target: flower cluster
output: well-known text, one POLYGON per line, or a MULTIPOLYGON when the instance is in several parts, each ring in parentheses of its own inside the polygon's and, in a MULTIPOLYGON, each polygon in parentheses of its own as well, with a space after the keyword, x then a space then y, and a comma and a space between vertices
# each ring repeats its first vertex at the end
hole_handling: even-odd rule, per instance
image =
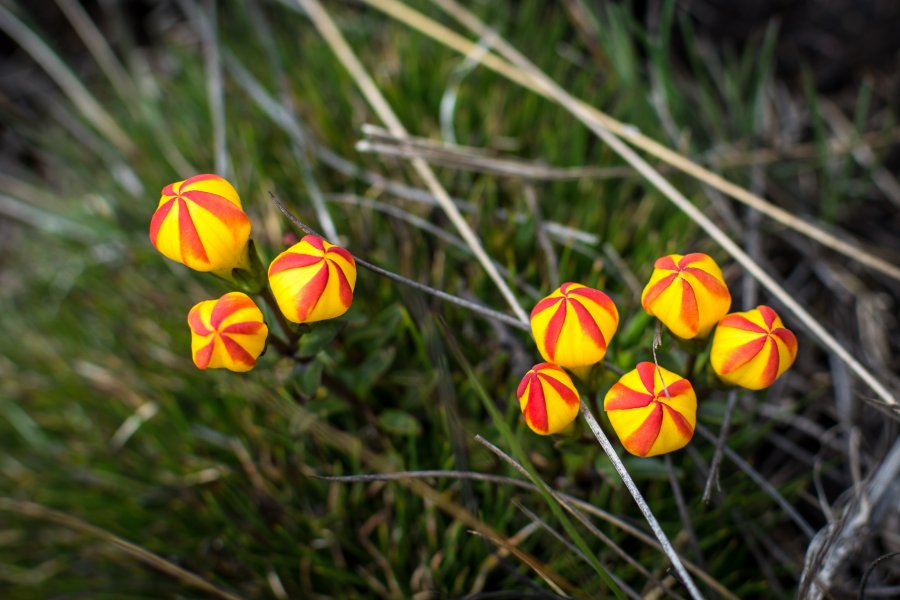
MULTIPOLYGON (((296 323, 308 323, 338 317, 351 307, 356 280, 356 265, 351 253, 316 236, 308 235, 273 260, 267 271, 263 270, 250 237, 252 222, 243 210, 238 192, 227 180, 215 174, 200 174, 164 187, 156 210, 151 219, 149 237, 154 247, 166 257, 200 272, 210 272, 234 285, 252 293, 262 293, 266 284, 266 276, 277 306, 287 319, 296 323)), ((199 369, 220 368, 241 372, 251 370, 265 349, 269 331, 259 306, 245 292, 228 292, 218 299, 201 301, 190 310, 187 321, 191 332, 191 346, 194 363, 199 369)))
MULTIPOLYGON (((648 314, 656 317, 677 339, 703 342, 714 332, 710 354, 710 367, 724 383, 754 390, 768 387, 792 365, 797 353, 797 340, 771 308, 762 305, 750 311, 729 314, 732 298, 718 264, 706 254, 693 253, 684 255, 675 254, 659 258, 641 296, 641 305, 648 314)), ((575 283, 566 283, 537 303, 531 313, 531 329, 539 352, 546 362, 536 365, 524 376, 516 392, 526 424, 538 434, 547 435, 565 431, 576 418, 580 401, 577 388, 564 369, 585 380, 594 366, 603 361, 619 323, 618 309, 606 293, 575 283)), ((653 362, 641 362, 611 386, 604 398, 604 410, 625 449, 636 456, 647 457, 668 453, 684 447, 693 437, 697 412, 697 394, 690 380, 653 362)))

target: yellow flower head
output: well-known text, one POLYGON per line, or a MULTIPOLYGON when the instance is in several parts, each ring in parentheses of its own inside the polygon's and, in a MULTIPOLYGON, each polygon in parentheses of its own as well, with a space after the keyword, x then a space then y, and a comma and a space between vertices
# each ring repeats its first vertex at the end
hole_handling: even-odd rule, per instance
POLYGON ((235 268, 246 268, 248 264, 248 243, 251 227, 250 220, 243 211, 238 194, 230 183, 217 175, 202 174, 166 186, 162 191, 162 195, 150 224, 150 240, 160 253, 195 270, 206 272, 228 272, 235 268))
POLYGON ((692 438, 696 422, 697 399, 691 383, 680 376, 662 368, 657 371, 656 364, 649 362, 640 362, 635 369, 625 374, 611 387, 604 400, 604 407, 613 427, 626 450, 637 456, 646 457, 668 453, 684 447, 692 438))
POLYGON ((569 375, 562 369, 549 363, 541 363, 534 366, 526 374, 518 386, 516 394, 527 425, 536 433, 543 435, 555 434, 563 430, 573 422, 579 411, 579 395, 569 375))
POLYGON ((710 359, 714 371, 724 382, 756 391, 768 387, 792 365, 797 355, 797 339, 791 331, 785 328, 779 316, 770 307, 762 305, 750 311, 729 314, 720 321, 713 337, 710 359))
POLYGON ((619 317, 615 304, 604 292, 575 283, 566 283, 551 294, 537 303, 531 313, 531 329, 541 356, 547 361, 566 368, 588 367, 599 362, 605 357, 607 347, 618 327, 619 317))
POLYGON ((289 320, 298 323, 309 323, 337 317, 345 313, 351 307, 356 280, 356 267, 354 259, 347 250, 329 243, 318 236, 308 235, 274 259, 268 269, 269 282, 280 309, 289 320))
POLYGON ((699 252, 686 255, 673 254, 656 260, 652 275, 642 294, 642 306, 647 313, 658 318, 672 333, 683 339, 706 338, 714 326, 728 311, 731 305, 731 297, 719 267, 711 257, 699 252))
POLYGON ((216 368, 224 368, 238 372, 248 371, 254 367, 257 359, 264 349, 268 331, 260 310, 250 297, 240 292, 232 292, 224 295, 217 300, 209 300, 198 303, 190 310, 187 321, 191 330, 192 339, 191 344, 194 363, 199 369, 216 368))

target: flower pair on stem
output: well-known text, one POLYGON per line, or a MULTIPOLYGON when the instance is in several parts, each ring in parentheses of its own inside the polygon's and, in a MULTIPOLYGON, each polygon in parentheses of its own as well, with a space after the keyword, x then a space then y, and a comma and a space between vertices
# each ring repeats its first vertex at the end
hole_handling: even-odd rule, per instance
MULTIPOLYGON (((648 314, 657 317, 678 339, 704 341, 715 328, 710 355, 710 367, 723 382, 751 389, 767 388, 792 365, 797 353, 797 340, 771 308, 762 305, 751 311, 728 314, 732 300, 718 264, 706 254, 695 253, 686 255, 668 255, 657 260, 651 277, 642 294, 642 306, 648 314)), ((568 428, 578 414, 579 394, 566 369, 585 379, 593 366, 602 361, 619 322, 618 312, 612 300, 603 292, 568 282, 536 304, 531 314, 531 328, 539 351, 546 362, 533 366, 516 390, 526 424, 537 433, 544 435, 558 433, 568 428)), ((672 452, 685 446, 692 438, 696 423, 697 397, 690 380, 659 365, 655 362, 642 362, 625 374, 610 388, 604 399, 604 408, 612 426, 629 453, 645 457, 672 452)))
POLYGON ((308 235, 276 257, 265 271, 250 236, 252 226, 235 189, 228 181, 216 175, 202 174, 166 186, 151 221, 150 242, 165 256, 198 271, 210 272, 242 290, 228 293, 219 298, 200 302, 189 311, 188 319, 194 364, 200 369, 221 368, 241 372, 252 369, 265 348, 269 331, 260 309, 245 291, 276 300, 272 310, 279 310, 287 320, 296 323, 310 323, 340 316, 351 307, 356 280, 356 265, 351 253, 316 236, 308 235), (267 294, 266 285, 271 288, 271 296, 267 294))

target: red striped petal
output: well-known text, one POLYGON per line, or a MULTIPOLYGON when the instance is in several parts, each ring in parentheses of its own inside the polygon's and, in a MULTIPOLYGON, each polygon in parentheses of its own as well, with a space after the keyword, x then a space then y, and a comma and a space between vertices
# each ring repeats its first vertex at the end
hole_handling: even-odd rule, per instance
POLYGON ((778 377, 779 359, 779 351, 775 340, 770 337, 766 337, 764 340, 769 351, 769 355, 767 361, 766 366, 762 374, 762 379, 766 388, 778 377))
POLYGON ((188 210, 186 201, 179 197, 178 202, 179 233, 182 262, 185 262, 185 254, 204 262, 210 263, 204 247, 188 210))
POLYGON ((556 347, 566 318, 567 308, 567 302, 564 298, 562 302, 549 322, 547 330, 545 334, 545 346, 548 357, 554 361, 556 347))
POLYGON ((698 268, 690 267, 683 270, 687 273, 694 277, 701 286, 712 295, 720 298, 729 297, 730 293, 724 283, 709 273, 698 268))
POLYGON ((324 240, 318 236, 310 235, 305 235, 301 240, 301 242, 306 242, 313 247, 321 251, 325 252, 324 244, 324 240))
POLYGON ((729 327, 762 334, 768 333, 765 329, 752 322, 743 316, 738 314, 734 314, 725 316, 719 323, 718 327, 729 327))
POLYGON ((532 384, 529 389, 529 398, 524 410, 524 415, 533 428, 543 432, 548 431, 548 417, 544 392, 541 383, 536 378, 532 380, 532 384))
POLYGON ((205 370, 208 366, 216 343, 216 339, 214 336, 208 344, 199 350, 195 355, 195 365, 200 369, 205 370))
POLYGON ((533 319, 537 314, 550 307, 565 299, 561 296, 557 297, 547 297, 538 302, 533 309, 530 316, 533 319))
POLYGON ((665 388, 660 389, 660 390, 656 397, 660 400, 665 400, 671 397, 675 397, 687 391, 693 387, 687 379, 679 379, 673 382, 665 381, 665 388), (666 390, 668 390, 668 396, 666 396, 666 390))
POLYGON ((623 442, 631 451, 640 456, 645 456, 650 450, 658 437, 661 427, 663 414, 663 410, 659 403, 654 403, 654 407, 652 411, 641 425, 623 442))
POLYGON ((795 355, 797 351, 797 338, 791 331, 785 328, 777 328, 772 331, 772 335, 778 337, 789 349, 792 355, 795 355))
POLYGON ((608 411, 613 410, 623 410, 646 407, 653 399, 652 395, 635 391, 621 383, 615 383, 607 394, 612 397, 604 403, 604 409, 608 411))
POLYGON ((777 317, 777 313, 769 307, 764 305, 759 305, 757 309, 762 317, 768 329, 771 330, 774 322, 777 317))
POLYGON ((577 300, 573 299, 569 301, 572 306, 574 311, 577 316, 582 329, 592 341, 596 344, 598 348, 605 351, 607 347, 607 343, 603 334, 587 309, 577 300))
POLYGON ((644 295, 642 299, 642 305, 645 310, 649 312, 649 307, 658 297, 664 291, 668 288, 677 277, 678 273, 672 273, 655 283, 644 295))
POLYGON ((599 290, 584 287, 586 288, 578 288, 569 292, 572 295, 582 296, 592 301, 605 310, 611 315, 615 314, 614 311, 614 304, 607 294, 599 290))
POLYGON ((744 344, 734 349, 730 354, 722 367, 722 373, 726 374, 731 372, 747 363, 755 357, 763 348, 768 338, 767 336, 760 336, 760 337, 744 344))
POLYGON ((680 412, 662 402, 662 405, 666 412, 673 422, 680 434, 687 438, 691 438, 693 435, 693 429, 688 421, 680 412))
POLYGON ((187 187, 187 186, 204 181, 213 180, 223 180, 223 178, 217 175, 213 174, 199 174, 191 177, 183 181, 181 188, 187 187))
POLYGON ((329 271, 327 264, 323 264, 317 273, 304 287, 298 295, 297 304, 298 317, 301 322, 306 319, 315 307, 323 294, 329 278, 329 271))
POLYGON ((555 390, 568 405, 575 405, 579 403, 579 398, 574 390, 557 379, 539 372, 538 377, 541 382, 548 384, 555 390))
POLYGON ((161 192, 161 196, 173 196, 177 195, 175 191, 174 190, 174 184, 170 183, 163 188, 161 192))
POLYGON ((226 334, 253 334, 258 332, 263 327, 263 323, 250 321, 248 322, 234 323, 222 329, 219 333, 226 334))
POLYGON ((655 269, 669 270, 676 271, 678 268, 673 259, 672 256, 666 256, 656 260, 654 264, 655 269))
POLYGON ((154 246, 157 244, 157 239, 160 228, 174 205, 175 199, 173 198, 158 208, 154 213, 151 220, 150 231, 150 239, 154 246))
POLYGON ((699 309, 695 293, 692 287, 688 281, 681 279, 683 292, 680 315, 681 319, 687 326, 691 332, 696 333, 699 327, 699 309))
POLYGON ((332 264, 337 274, 339 285, 339 297, 342 304, 347 307, 351 306, 353 299, 353 291, 350 286, 349 282, 344 272, 340 266, 332 262, 332 264))
POLYGON ((270 277, 282 271, 310 266, 325 260, 323 257, 313 255, 288 252, 277 257, 271 264, 268 271, 270 277))
POLYGON ((213 328, 218 330, 223 320, 235 312, 244 308, 256 306, 250 298, 242 294, 227 294, 218 300, 213 308, 210 319, 210 323, 213 328))
POLYGON ((683 256, 678 262, 678 267, 681 269, 686 269, 689 265, 694 263, 699 262, 707 258, 707 255, 700 253, 690 253, 683 256))
POLYGON ((642 362, 637 365, 636 369, 643 384, 646 390, 652 397, 656 396, 655 382, 656 366, 654 363, 648 362, 642 362))
POLYGON ((213 332, 214 330, 207 327, 203 322, 199 309, 193 309, 189 312, 188 319, 188 324, 192 331, 198 335, 205 336, 213 332))
POLYGON ((517 398, 521 398, 525 393, 527 387, 529 383, 531 383, 535 376, 534 368, 527 373, 526 374, 518 385, 516 393, 517 398))
POLYGON ((350 252, 345 249, 337 246, 333 246, 327 250, 327 254, 333 253, 339 255, 346 261, 352 265, 355 265, 355 261, 353 257, 350 252))
POLYGON ((212 214, 218 219, 230 227, 235 227, 241 225, 247 220, 247 216, 240 208, 233 204, 223 197, 212 193, 200 190, 191 190, 183 193, 181 197, 191 201, 212 214))
POLYGON ((254 366, 256 362, 255 358, 238 343, 226 335, 221 335, 220 337, 226 350, 231 358, 235 361, 250 366, 254 366))

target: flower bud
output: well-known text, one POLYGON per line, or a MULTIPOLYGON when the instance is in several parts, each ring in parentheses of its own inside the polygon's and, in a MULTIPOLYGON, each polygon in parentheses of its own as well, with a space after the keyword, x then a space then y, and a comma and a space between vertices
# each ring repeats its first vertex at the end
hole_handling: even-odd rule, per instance
POLYGON ((697 397, 689 380, 649 362, 640 362, 635 369, 625 374, 611 388, 604 398, 604 408, 613 427, 626 450, 637 456, 646 457, 668 453, 684 447, 692 438, 696 422, 697 397))
POLYGON ((604 292, 574 283, 566 283, 551 294, 537 303, 531 313, 531 324, 532 332, 541 356, 547 361, 566 368, 588 367, 604 359, 608 345, 618 326, 619 317, 615 304, 604 292))
POLYGON ((246 268, 248 264, 248 243, 251 227, 250 220, 243 211, 238 194, 229 182, 219 176, 211 174, 202 174, 166 186, 162 191, 162 195, 150 224, 150 240, 160 253, 195 270, 229 273, 233 268, 246 268))
POLYGON ((209 300, 198 303, 189 312, 188 321, 192 337, 191 345, 194 363, 199 369, 216 368, 224 368, 238 372, 248 371, 254 367, 257 359, 264 349, 268 331, 260 310, 250 297, 240 292, 232 292, 224 295, 217 300, 209 300))
POLYGON ((724 382, 752 390, 758 390, 768 387, 793 364, 797 354, 797 340, 794 334, 783 326, 781 319, 770 307, 762 305, 750 311, 729 314, 720 321, 713 337, 710 359, 714 371, 724 382))
POLYGON ((268 269, 269 282, 280 309, 289 320, 298 323, 309 323, 337 317, 345 313, 351 307, 356 280, 356 267, 354 259, 348 251, 313 235, 308 235, 274 259, 268 269))
POLYGON ((575 419, 579 411, 579 395, 569 375, 562 369, 549 363, 541 363, 532 367, 520 382, 516 394, 527 425, 536 433, 543 435, 555 434, 567 428, 575 419))
POLYGON ((714 326, 728 311, 731 305, 731 297, 719 267, 711 257, 699 252, 686 255, 674 254, 660 258, 655 263, 652 275, 642 294, 642 306, 647 313, 658 318, 672 333, 683 339, 706 338, 714 326))

